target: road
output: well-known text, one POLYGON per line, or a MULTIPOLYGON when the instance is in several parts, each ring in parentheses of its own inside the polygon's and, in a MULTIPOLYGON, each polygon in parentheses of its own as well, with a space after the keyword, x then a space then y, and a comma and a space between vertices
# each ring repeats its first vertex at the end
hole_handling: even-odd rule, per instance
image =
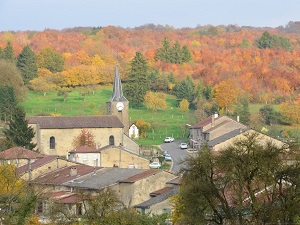
POLYGON ((163 151, 166 151, 171 155, 173 164, 171 171, 172 173, 177 174, 179 173, 181 167, 183 166, 181 162, 187 157, 189 156, 189 153, 185 150, 180 149, 179 145, 180 143, 180 141, 176 141, 174 142, 161 144, 160 146, 163 151))

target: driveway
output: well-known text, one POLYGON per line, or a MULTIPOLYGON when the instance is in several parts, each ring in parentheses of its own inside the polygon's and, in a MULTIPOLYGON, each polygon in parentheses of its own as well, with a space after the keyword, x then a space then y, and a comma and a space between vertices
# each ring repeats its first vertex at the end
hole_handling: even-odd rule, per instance
POLYGON ((171 171, 172 173, 177 174, 179 173, 180 169, 183 165, 181 162, 187 157, 189 156, 189 154, 186 149, 183 150, 179 148, 180 141, 176 141, 174 142, 161 144, 160 146, 163 151, 166 151, 171 155, 172 159, 173 167, 172 165, 171 171))

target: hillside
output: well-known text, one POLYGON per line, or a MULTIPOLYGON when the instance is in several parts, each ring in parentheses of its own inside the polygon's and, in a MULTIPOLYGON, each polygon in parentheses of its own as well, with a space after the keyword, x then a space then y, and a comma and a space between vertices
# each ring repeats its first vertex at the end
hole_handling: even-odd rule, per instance
MULTIPOLYGON (((275 28, 264 28, 229 26, 201 26, 194 28, 175 29, 167 26, 147 25, 135 28, 124 28, 111 26, 94 28, 73 28, 61 30, 46 30, 42 32, 29 31, 25 32, 0 32, 0 47, 4 49, 8 41, 12 44, 15 56, 19 54, 25 45, 29 45, 36 54, 39 63, 39 54, 44 48, 49 48, 58 52, 65 60, 61 75, 68 79, 67 85, 74 87, 81 84, 78 74, 90 77, 97 76, 96 83, 105 84, 112 82, 115 64, 118 60, 123 82, 126 82, 130 60, 134 57, 135 52, 139 51, 146 57, 151 73, 155 75, 157 84, 166 76, 173 76, 175 83, 188 76, 192 77, 195 82, 203 80, 205 84, 214 87, 223 81, 235 82, 240 92, 249 92, 251 101, 258 103, 273 102, 278 103, 295 96, 300 85, 300 36, 297 22, 290 22, 287 26, 275 28), (155 55, 158 49, 162 47, 164 37, 168 40, 171 48, 177 41, 180 46, 187 46, 191 54, 191 61, 177 64, 156 60, 155 55), (261 48, 257 47, 257 41, 262 35, 264 31, 268 31, 271 35, 282 38, 277 40, 288 40, 291 44, 289 50, 281 48, 261 48)), ((43 65, 38 63, 40 77, 57 73, 43 70, 43 65)), ((166 87, 157 86, 155 90, 166 91, 166 87)))

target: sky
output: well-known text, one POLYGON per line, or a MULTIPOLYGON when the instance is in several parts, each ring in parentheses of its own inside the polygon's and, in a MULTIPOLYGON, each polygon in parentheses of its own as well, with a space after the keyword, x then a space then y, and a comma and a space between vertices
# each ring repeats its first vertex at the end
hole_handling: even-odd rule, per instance
POLYGON ((169 25, 176 28, 189 27, 194 28, 198 26, 209 25, 228 25, 232 24, 240 26, 269 27, 285 26, 290 21, 300 21, 300 0, 104 0, 4 0, 0 0, 0 31, 24 31, 29 30, 42 31, 46 29, 55 29, 60 30, 65 28, 80 27, 104 27, 110 25, 126 28, 128 27, 132 28, 147 24, 164 25, 169 25))

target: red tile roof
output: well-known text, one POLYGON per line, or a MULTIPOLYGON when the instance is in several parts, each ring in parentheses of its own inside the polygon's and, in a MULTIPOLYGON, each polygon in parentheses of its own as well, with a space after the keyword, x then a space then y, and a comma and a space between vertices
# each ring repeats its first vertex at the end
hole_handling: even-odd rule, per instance
POLYGON ((68 152, 72 153, 99 153, 100 150, 95 148, 96 147, 85 146, 81 146, 75 149, 68 152))
POLYGON ((95 167, 84 165, 74 165, 72 166, 66 167, 58 169, 52 172, 46 174, 35 179, 31 181, 33 183, 55 185, 60 185, 66 182, 71 182, 78 178, 88 174, 92 173, 96 170, 98 170, 102 168, 100 167, 95 167), (77 174, 75 175, 71 175, 71 169, 73 169, 77 170, 77 174))
POLYGON ((134 182, 150 176, 153 175, 157 174, 158 173, 163 172, 162 170, 158 170, 150 169, 145 171, 130 177, 124 180, 121 180, 120 183, 134 183, 134 182))
POLYGON ((67 116, 63 117, 59 116, 38 116, 28 117, 28 123, 31 124, 38 124, 40 128, 45 129, 58 129, 81 128, 123 128, 124 126, 117 116, 113 116, 107 115, 104 115, 100 116, 67 116))
POLYGON ((179 185, 181 181, 181 178, 180 177, 176 177, 176 178, 172 180, 167 182, 167 184, 170 184, 179 185))
POLYGON ((165 187, 163 188, 158 190, 150 193, 150 196, 155 196, 160 195, 169 191, 174 188, 172 187, 165 187))
POLYGON ((44 155, 38 153, 24 148, 22 147, 14 147, 9 149, 8 149, 4 151, 0 152, 0 159, 34 159, 44 157, 44 155))
MULTIPOLYGON (((30 165, 31 170, 35 169, 52 161, 57 159, 57 156, 44 156, 44 157, 39 159, 32 163, 30 165)), ((20 175, 24 174, 25 172, 29 171, 29 164, 26 164, 17 168, 17 173, 20 175)))
POLYGON ((68 204, 77 203, 81 201, 82 201, 76 194, 68 191, 58 191, 60 192, 45 193, 42 197, 42 198, 47 199, 52 198, 57 203, 61 203, 68 204))
MULTIPOLYGON (((209 125, 212 121, 212 117, 215 115, 211 115, 213 116, 210 116, 199 122, 191 126, 190 128, 202 128, 207 125, 209 125)), ((222 115, 223 116, 219 116, 213 120, 215 120, 215 121, 224 116, 222 115)))

